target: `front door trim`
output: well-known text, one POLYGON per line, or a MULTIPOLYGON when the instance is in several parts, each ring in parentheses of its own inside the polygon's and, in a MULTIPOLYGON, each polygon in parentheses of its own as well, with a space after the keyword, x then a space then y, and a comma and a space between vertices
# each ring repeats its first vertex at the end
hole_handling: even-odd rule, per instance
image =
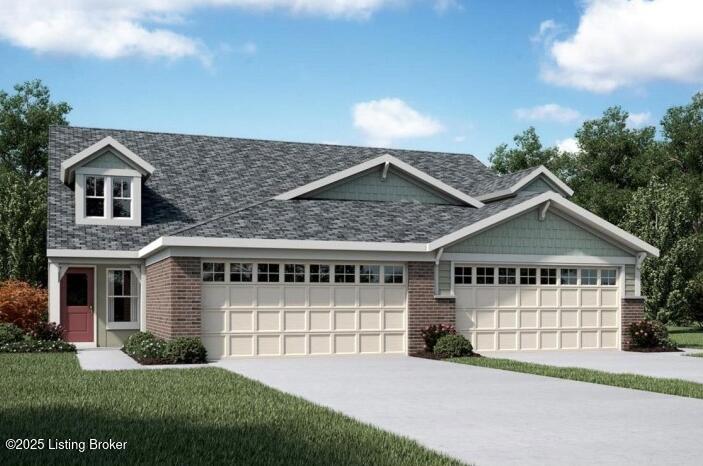
MULTIPOLYGON (((74 345, 79 348, 93 347, 97 346, 97 284, 97 267, 94 265, 75 264, 68 267, 66 273, 70 272, 73 269, 90 269, 93 277, 93 320, 93 340, 89 342, 73 342, 74 345)), ((59 281, 59 310, 57 323, 65 326, 65 323, 61 319, 63 314, 64 298, 65 289, 62 282, 65 275, 59 281)))

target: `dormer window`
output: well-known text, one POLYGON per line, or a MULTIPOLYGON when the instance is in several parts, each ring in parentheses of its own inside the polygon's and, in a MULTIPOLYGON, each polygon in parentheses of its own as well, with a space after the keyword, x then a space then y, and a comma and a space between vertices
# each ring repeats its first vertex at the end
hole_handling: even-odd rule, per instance
POLYGON ((69 186, 73 184, 75 192, 75 224, 141 226, 141 191, 142 181, 153 173, 155 168, 113 138, 107 137, 63 162, 60 175, 62 181, 69 186))

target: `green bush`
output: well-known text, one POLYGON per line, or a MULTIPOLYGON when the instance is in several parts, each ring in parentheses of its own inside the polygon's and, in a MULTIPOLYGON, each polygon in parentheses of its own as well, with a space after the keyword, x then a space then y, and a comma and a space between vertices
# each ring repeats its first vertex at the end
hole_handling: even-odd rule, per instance
POLYGON ((196 338, 179 337, 167 342, 166 353, 167 358, 174 364, 185 364, 206 363, 207 352, 200 339, 196 338))
POLYGON ((434 347, 434 354, 442 358, 446 358, 466 356, 472 354, 473 349, 471 344, 463 335, 457 334, 451 334, 440 337, 434 347))
POLYGON ((17 341, 0 345, 0 353, 43 353, 66 352, 75 352, 76 350, 75 346, 69 343, 61 341, 34 340, 30 339, 26 339, 21 341, 17 341))
POLYGON ((427 326, 421 330, 421 335, 425 343, 425 351, 429 352, 433 352, 434 346, 440 338, 446 335, 453 335, 457 333, 454 326, 450 324, 441 324, 433 324, 427 326))
POLYGON ((674 346, 668 336, 668 331, 665 325, 658 321, 645 319, 645 320, 632 323, 629 327, 629 332, 632 342, 632 346, 636 348, 670 348, 674 346))
POLYGON ((131 335, 127 340, 123 348, 124 352, 142 364, 166 364, 169 362, 166 354, 167 343, 162 339, 158 338, 149 332, 138 332, 131 335))
POLYGON ((24 332, 19 327, 13 324, 7 323, 0 323, 0 345, 17 342, 23 340, 24 332))
POLYGON ((189 364, 202 363, 206 362, 206 350, 198 338, 191 338, 181 337, 170 341, 166 341, 153 335, 151 332, 137 332, 129 337, 124 346, 123 351, 141 364, 149 365, 154 364, 189 364))

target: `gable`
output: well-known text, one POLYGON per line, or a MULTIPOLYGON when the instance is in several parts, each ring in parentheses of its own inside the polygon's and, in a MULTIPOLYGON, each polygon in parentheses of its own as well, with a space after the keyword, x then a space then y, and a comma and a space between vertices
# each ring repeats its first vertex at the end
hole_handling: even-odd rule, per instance
POLYGON ((81 166, 86 167, 95 168, 116 169, 128 169, 132 167, 120 158, 117 154, 109 150, 102 154, 90 160, 86 163, 81 166))
POLYGON ((534 180, 519 190, 519 191, 532 192, 540 193, 549 191, 553 191, 558 193, 559 191, 550 184, 542 177, 539 177, 534 180))
POLYGON ((575 223, 549 210, 543 221, 539 221, 539 209, 533 209, 521 215, 478 234, 461 241, 447 248, 445 252, 466 253, 494 254, 546 255, 575 256, 623 257, 632 256, 631 252, 614 245, 575 223))
POLYGON ((414 202, 426 204, 438 204, 461 205, 463 204, 443 194, 438 190, 418 180, 415 180, 390 166, 384 179, 383 174, 383 167, 381 166, 341 181, 319 190, 302 196, 305 199, 344 200, 391 202, 414 202))

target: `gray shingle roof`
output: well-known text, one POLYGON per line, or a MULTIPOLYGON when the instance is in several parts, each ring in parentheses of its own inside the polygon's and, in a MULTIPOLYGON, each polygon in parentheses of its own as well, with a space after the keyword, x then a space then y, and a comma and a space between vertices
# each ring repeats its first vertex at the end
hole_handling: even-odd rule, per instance
POLYGON ((409 242, 433 239, 475 221, 508 204, 510 200, 492 204, 480 210, 467 207, 403 204, 401 208, 388 203, 337 201, 266 201, 276 195, 370 159, 388 153, 461 191, 474 196, 495 190, 489 188, 501 179, 474 157, 469 155, 377 148, 283 142, 162 133, 71 127, 52 127, 50 131, 48 212, 48 248, 135 250, 164 235, 210 236, 409 242), (156 171, 144 184, 142 196, 142 227, 75 225, 74 190, 59 181, 60 162, 110 135, 154 166, 156 171), (221 216, 241 209, 245 210, 217 220, 221 216), (253 204, 262 202, 259 206, 245 209, 253 204))

